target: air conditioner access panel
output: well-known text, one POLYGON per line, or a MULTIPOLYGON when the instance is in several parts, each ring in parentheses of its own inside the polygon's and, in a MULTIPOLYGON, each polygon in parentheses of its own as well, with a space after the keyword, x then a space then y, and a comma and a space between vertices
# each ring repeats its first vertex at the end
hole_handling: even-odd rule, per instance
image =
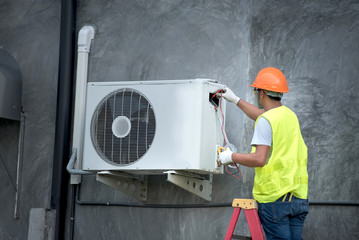
MULTIPOLYGON (((87 93, 84 135, 83 161, 82 166, 83 170, 96 171, 124 171, 140 174, 155 174, 170 170, 180 170, 193 171, 199 173, 223 173, 223 167, 217 168, 217 147, 223 145, 223 137, 217 111, 209 101, 209 94, 226 87, 208 79, 194 79, 190 80, 133 81, 115 82, 90 82, 87 86, 87 93)), ((225 100, 222 104, 223 115, 225 113, 225 100)))

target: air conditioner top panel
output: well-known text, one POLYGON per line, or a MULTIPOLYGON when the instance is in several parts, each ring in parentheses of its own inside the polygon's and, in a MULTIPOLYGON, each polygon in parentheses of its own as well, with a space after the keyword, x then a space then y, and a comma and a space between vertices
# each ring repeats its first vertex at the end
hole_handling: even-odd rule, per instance
POLYGON ((136 81, 123 81, 103 82, 88 82, 88 85, 105 86, 114 86, 118 85, 122 86, 127 85, 155 85, 162 84, 160 85, 167 84, 179 84, 198 83, 200 84, 205 83, 218 83, 218 81, 213 79, 206 79, 199 78, 195 79, 191 79, 175 80, 156 80, 136 81))

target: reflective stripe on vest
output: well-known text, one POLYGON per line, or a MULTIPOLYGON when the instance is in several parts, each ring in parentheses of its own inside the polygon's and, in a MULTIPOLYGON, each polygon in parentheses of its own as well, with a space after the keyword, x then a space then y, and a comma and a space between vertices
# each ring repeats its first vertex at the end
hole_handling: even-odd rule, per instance
MULTIPOLYGON (((295 113, 285 106, 281 106, 270 110, 258 117, 255 126, 257 123, 259 118, 262 117, 266 118, 270 123, 272 130, 272 139, 271 156, 264 167, 256 167, 253 191, 253 196, 258 202, 263 203, 273 202, 275 201, 287 193, 292 192, 297 198, 306 199, 308 192, 307 154, 307 148, 302 137, 300 129, 299 122, 295 113)), ((253 147, 251 152, 255 152, 255 147, 253 147)))

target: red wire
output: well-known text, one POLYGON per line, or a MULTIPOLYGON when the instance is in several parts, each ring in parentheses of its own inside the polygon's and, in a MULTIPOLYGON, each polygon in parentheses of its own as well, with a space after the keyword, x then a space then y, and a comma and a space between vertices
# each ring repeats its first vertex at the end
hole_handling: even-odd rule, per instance
MULTIPOLYGON (((216 93, 223 92, 223 90, 221 89, 219 90, 215 93, 213 94, 211 98, 213 98, 218 94, 216 93)), ((222 96, 221 95, 221 97, 222 97, 222 96)))
POLYGON ((242 175, 240 170, 237 165, 233 163, 234 167, 235 165, 238 171, 239 175, 240 176, 237 176, 234 174, 228 171, 228 167, 227 169, 228 166, 226 166, 226 172, 232 176, 238 179, 242 176, 240 175, 242 175))

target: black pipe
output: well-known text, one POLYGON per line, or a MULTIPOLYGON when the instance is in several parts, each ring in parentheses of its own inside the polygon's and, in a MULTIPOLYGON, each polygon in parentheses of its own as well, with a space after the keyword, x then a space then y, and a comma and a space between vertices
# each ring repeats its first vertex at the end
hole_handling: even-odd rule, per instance
MULTIPOLYGON (((201 204, 136 204, 130 203, 110 202, 88 201, 86 201, 80 200, 80 187, 78 184, 76 187, 76 203, 80 205, 97 206, 110 206, 127 207, 150 208, 205 208, 228 207, 232 207, 232 203, 223 203, 201 204)), ((331 202, 319 201, 312 201, 314 202, 309 202, 309 205, 331 205, 331 206, 335 205, 342 206, 359 206, 359 202, 339 202, 335 201, 331 202)))
POLYGON ((61 0, 61 15, 60 38, 59 58, 58 77, 57 104, 56 126, 55 135, 52 183, 51 196, 51 208, 56 210, 55 239, 59 240, 64 238, 66 210, 67 196, 68 180, 69 176, 66 170, 66 166, 70 153, 71 120, 72 98, 72 92, 74 68, 74 57, 76 12, 76 1, 70 0, 61 0))
POLYGON ((311 201, 310 200, 309 205, 321 205, 326 206, 324 205, 334 206, 332 205, 341 206, 359 206, 359 202, 352 202, 336 201, 329 201, 331 202, 325 201, 311 201))
POLYGON ((71 203, 70 210, 70 240, 73 240, 74 238, 74 233, 75 217, 75 191, 76 185, 72 185, 71 190, 71 200, 70 205, 71 203))

